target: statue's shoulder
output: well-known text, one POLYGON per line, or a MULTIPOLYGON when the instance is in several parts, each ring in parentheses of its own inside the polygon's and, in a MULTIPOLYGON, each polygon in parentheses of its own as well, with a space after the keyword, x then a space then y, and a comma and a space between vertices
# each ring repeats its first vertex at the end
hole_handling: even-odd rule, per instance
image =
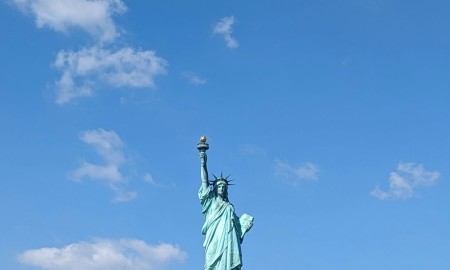
POLYGON ((198 195, 201 200, 205 200, 214 196, 214 192, 212 190, 210 185, 207 186, 201 185, 198 192, 198 195))

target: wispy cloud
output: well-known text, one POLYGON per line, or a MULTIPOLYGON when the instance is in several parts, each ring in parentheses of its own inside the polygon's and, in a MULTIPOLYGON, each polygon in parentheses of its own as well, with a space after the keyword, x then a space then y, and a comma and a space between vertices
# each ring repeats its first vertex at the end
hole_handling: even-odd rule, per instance
POLYGON ((145 182, 153 186, 158 186, 158 182, 157 184, 153 177, 150 173, 146 173, 143 177, 144 182, 145 182))
POLYGON ((377 185, 370 194, 381 200, 390 199, 409 199, 413 197, 417 188, 424 187, 428 187, 434 185, 440 176, 440 173, 436 171, 426 171, 422 164, 408 163, 404 163, 400 162, 397 167, 396 171, 390 173, 389 182, 389 189, 386 191, 382 191, 377 185))
POLYGON ((238 41, 234 38, 231 35, 233 31, 233 24, 235 23, 235 19, 234 16, 228 16, 230 17, 225 17, 221 19, 220 20, 214 27, 213 33, 222 35, 225 40, 226 43, 229 48, 237 48, 239 45, 238 41))
POLYGON ((110 42, 116 39, 120 35, 112 18, 113 14, 119 14, 124 13, 127 9, 125 4, 120 0, 12 0, 24 12, 30 13, 34 16, 37 28, 48 27, 56 31, 67 33, 70 28, 78 28, 84 30, 97 40, 101 42, 110 42))
POLYGON ((182 73, 182 77, 188 80, 189 83, 193 85, 203 85, 206 83, 206 79, 203 78, 193 72, 189 71, 185 71, 182 73))
POLYGON ((62 51, 58 53, 54 66, 62 72, 60 79, 56 83, 57 93, 56 103, 61 104, 68 102, 78 97, 89 96, 93 94, 93 86, 104 85, 117 88, 120 87, 130 87, 134 88, 151 87, 155 86, 154 79, 155 76, 165 74, 166 72, 167 61, 157 56, 154 51, 147 51, 135 50, 128 47, 114 51, 95 46, 90 48, 84 48, 76 52, 70 51, 62 51))
POLYGON ((70 178, 76 181, 80 181, 85 178, 101 181, 105 182, 115 193, 115 202, 123 202, 131 200, 137 197, 137 192, 124 190, 124 185, 129 181, 129 176, 125 176, 121 171, 126 162, 126 159, 124 155, 124 144, 118 135, 113 131, 106 131, 103 129, 98 129, 96 130, 90 130, 81 133, 80 140, 93 147, 96 153, 100 156, 104 163, 99 165, 84 161, 83 164, 78 168, 68 174, 70 178))
POLYGON ((70 244, 61 248, 53 247, 49 247, 27 250, 22 253, 17 257, 20 263, 48 270, 148 270, 165 270, 170 263, 179 262, 184 262, 187 257, 187 253, 175 245, 164 243, 157 245, 151 245, 141 240, 133 239, 122 239, 118 240, 102 239, 97 239, 91 242, 81 242, 70 244))
POLYGON ((302 165, 296 166, 290 165, 289 163, 279 160, 275 160, 275 176, 281 179, 281 180, 294 186, 297 186, 300 182, 305 181, 313 181, 317 180, 317 178, 319 171, 319 166, 315 164, 308 162, 302 165))

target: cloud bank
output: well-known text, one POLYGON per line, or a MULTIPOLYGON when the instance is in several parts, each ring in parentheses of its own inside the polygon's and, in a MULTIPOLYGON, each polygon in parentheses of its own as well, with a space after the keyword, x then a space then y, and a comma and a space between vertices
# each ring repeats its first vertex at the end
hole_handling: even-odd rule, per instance
POLYGON ((390 173, 389 182, 389 189, 386 191, 382 191, 377 185, 374 189, 370 194, 375 197, 381 200, 392 199, 408 199, 412 198, 415 194, 417 189, 421 187, 428 187, 434 185, 440 177, 440 173, 436 171, 427 171, 422 164, 408 163, 404 163, 400 162, 397 167, 396 171, 390 173))
POLYGON ((283 181, 292 185, 297 186, 300 182, 305 181, 313 181, 317 180, 317 178, 319 171, 319 166, 315 164, 308 162, 302 165, 298 166, 293 166, 286 162, 277 160, 275 162, 275 176, 283 181))
POLYGON ((238 41, 234 38, 231 35, 233 31, 233 24, 235 23, 235 19, 234 16, 228 16, 230 17, 225 17, 221 19, 220 20, 214 27, 213 33, 221 35, 224 39, 227 45, 227 47, 232 48, 237 48, 239 45, 238 41))
POLYGON ((80 167, 69 173, 70 178, 76 181, 80 181, 85 178, 104 182, 115 192, 115 196, 114 200, 117 202, 124 202, 137 198, 137 192, 124 190, 124 187, 127 183, 130 177, 123 174, 122 170, 127 161, 124 155, 124 144, 118 135, 113 131, 106 131, 102 129, 83 131, 80 136, 80 140, 94 148, 95 151, 103 161, 103 164, 95 164, 85 161, 84 161, 80 167))
POLYGON ((24 12, 32 15, 35 19, 37 28, 46 27, 58 32, 68 33, 73 29, 78 29, 87 33, 93 38, 95 46, 82 48, 77 51, 69 51, 61 50, 57 55, 53 66, 61 72, 60 78, 55 82, 56 96, 55 102, 60 105, 70 102, 76 98, 93 96, 95 89, 103 86, 117 88, 121 87, 136 88, 149 88, 154 87, 154 76, 166 74, 167 61, 160 57, 152 50, 135 49, 129 46, 122 46, 115 41, 121 34, 112 17, 126 12, 127 8, 122 0, 10 0, 24 12))
POLYGON ((176 246, 170 244, 162 243, 158 245, 151 245, 141 240, 133 239, 110 240, 108 239, 97 239, 92 242, 81 242, 70 244, 61 248, 51 247, 35 249, 25 251, 17 257, 20 263, 48 270, 151 270, 165 270, 170 263, 179 262, 184 262, 187 257, 187 253, 176 246))
POLYGON ((12 0, 24 12, 30 13, 34 16, 37 28, 47 27, 56 31, 66 33, 72 28, 78 28, 90 34, 95 39, 101 42, 110 42, 116 39, 120 34, 112 18, 112 15, 124 13, 127 9, 124 3, 120 0, 12 0))
POLYGON ((60 51, 53 65, 62 72, 60 79, 56 82, 57 90, 57 94, 56 103, 61 104, 68 102, 77 97, 90 96, 93 94, 93 86, 105 85, 116 88, 123 87, 137 88, 148 87, 154 87, 154 76, 166 74, 167 61, 157 56, 154 51, 145 51, 135 50, 131 48, 122 48, 115 51, 94 46, 94 47, 82 49, 76 52, 70 51, 60 51))

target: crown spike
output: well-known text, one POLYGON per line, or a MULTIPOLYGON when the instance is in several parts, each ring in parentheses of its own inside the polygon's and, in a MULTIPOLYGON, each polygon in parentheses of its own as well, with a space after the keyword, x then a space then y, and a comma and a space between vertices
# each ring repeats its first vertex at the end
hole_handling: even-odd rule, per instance
POLYGON ((220 177, 215 176, 217 175, 211 174, 213 175, 215 179, 212 181, 210 181, 210 184, 214 186, 219 182, 224 182, 228 185, 235 185, 233 184, 229 183, 233 181, 236 179, 228 179, 231 175, 231 174, 225 177, 223 177, 223 172, 221 172, 220 177))

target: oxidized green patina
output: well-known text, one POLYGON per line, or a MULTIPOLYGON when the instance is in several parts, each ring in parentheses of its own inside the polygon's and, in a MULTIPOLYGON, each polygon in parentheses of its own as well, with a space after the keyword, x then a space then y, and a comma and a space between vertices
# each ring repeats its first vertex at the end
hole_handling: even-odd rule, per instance
POLYGON ((228 200, 228 190, 229 180, 220 176, 210 183, 208 178, 206 150, 210 148, 206 141, 206 137, 203 136, 197 147, 199 149, 201 164, 201 175, 202 183, 198 193, 199 198, 202 205, 202 212, 205 217, 205 222, 202 228, 202 232, 205 236, 205 240, 203 244, 205 251, 205 264, 204 269, 209 270, 240 270, 242 266, 242 258, 241 245, 245 235, 253 225, 253 218, 245 213, 239 218, 235 213, 234 207, 228 200))

